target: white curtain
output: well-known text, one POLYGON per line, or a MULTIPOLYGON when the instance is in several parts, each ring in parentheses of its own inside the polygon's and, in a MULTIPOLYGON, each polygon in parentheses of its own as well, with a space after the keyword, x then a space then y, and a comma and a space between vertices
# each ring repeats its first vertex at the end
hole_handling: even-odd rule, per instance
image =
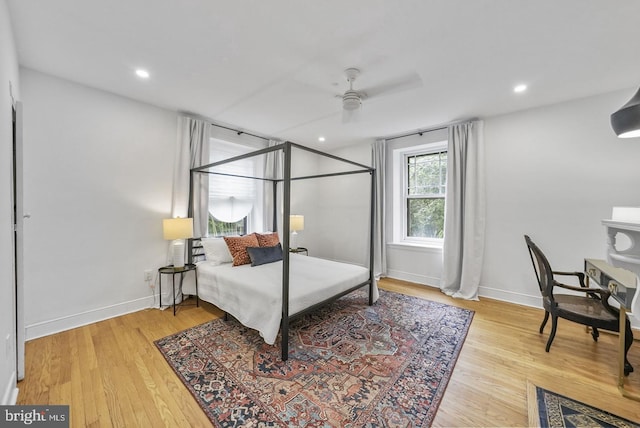
MULTIPOLYGON (((209 152, 210 124, 204 121, 184 116, 178 116, 178 130, 174 168, 172 203, 172 217, 179 217, 186 218, 188 214, 190 171, 192 167, 199 166, 209 163, 209 152)), ((194 178, 193 189, 194 194, 193 223, 195 237, 207 236, 208 224, 208 174, 196 174, 194 178)), ((174 304, 172 293, 171 280, 170 275, 164 275, 162 293, 159 297, 162 305, 166 306, 174 304)), ((184 275, 184 289, 189 290, 194 287, 194 281, 192 275, 184 275)), ((171 243, 169 243, 167 253, 167 264, 172 263, 172 254, 171 243)), ((176 301, 180 301, 179 294, 176 301)))
MULTIPOLYGON (((177 148, 174 169, 172 217, 187 217, 188 212, 190 171, 191 168, 209 163, 209 157, 210 123, 205 121, 185 116, 178 116, 178 131, 177 148)), ((208 227, 209 179, 208 174, 195 174, 193 185, 193 220, 195 237, 203 237, 207 235, 208 227)))
POLYGON ((386 140, 376 140, 372 145, 372 165, 376 170, 376 178, 375 182, 376 186, 374 214, 374 274, 376 278, 386 275, 387 268, 386 257, 386 207, 385 184, 386 160, 386 140))
POLYGON ((484 162, 483 137, 483 121, 473 121, 449 127, 449 136, 447 174, 447 190, 445 206, 445 221, 443 255, 443 268, 441 290, 452 297, 474 300, 478 300, 478 289, 481 275, 484 247, 485 225, 484 162))
MULTIPOLYGON (((278 184, 277 192, 278 198, 274 200, 273 183, 270 181, 264 181, 264 210, 263 214, 265 231, 271 230, 276 232, 282 223, 280 217, 283 208, 278 204, 282 202, 282 196, 283 188, 282 183, 278 184), (276 224, 277 226, 274 230, 274 208, 276 213, 276 224)), ((282 179, 284 161, 283 156, 284 154, 282 150, 270 152, 265 156, 265 163, 264 168, 265 174, 265 178, 274 179, 282 179)), ((268 147, 272 147, 281 144, 281 141, 269 140, 268 147)))

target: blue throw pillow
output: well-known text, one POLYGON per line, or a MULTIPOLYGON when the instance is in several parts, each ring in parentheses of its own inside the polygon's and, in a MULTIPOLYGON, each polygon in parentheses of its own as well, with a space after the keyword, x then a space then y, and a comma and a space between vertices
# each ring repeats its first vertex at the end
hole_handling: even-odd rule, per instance
POLYGON ((283 259, 282 247, 279 242, 276 246, 266 247, 246 247, 247 251, 251 260, 251 266, 257 266, 281 260, 283 259))

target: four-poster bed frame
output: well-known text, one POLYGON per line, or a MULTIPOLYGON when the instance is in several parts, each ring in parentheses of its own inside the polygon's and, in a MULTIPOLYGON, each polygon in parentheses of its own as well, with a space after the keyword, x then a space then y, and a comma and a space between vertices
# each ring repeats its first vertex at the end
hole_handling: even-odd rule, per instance
MULTIPOLYGON (((283 361, 288 360, 289 346, 289 325, 291 321, 364 286, 369 284, 369 305, 373 305, 375 281, 373 272, 374 256, 374 222, 376 186, 375 169, 346 159, 287 141, 283 143, 220 161, 197 167, 191 169, 190 178, 189 201, 189 216, 193 217, 194 175, 204 173, 231 176, 272 182, 274 207, 273 216, 273 230, 277 232, 278 184, 283 183, 283 194, 282 198, 283 210, 281 238, 283 246, 282 276, 281 339, 281 356, 283 361), (289 314, 290 257, 289 248, 290 244, 291 182, 295 180, 302 180, 356 174, 367 173, 371 175, 369 230, 369 278, 365 281, 322 301, 316 303, 306 308, 293 314, 289 314), (215 167, 245 159, 281 151, 283 154, 282 178, 243 176, 212 171, 215 167), (355 169, 344 171, 292 177, 292 148, 301 150, 353 166, 355 169)), ((188 243, 188 255, 191 263, 193 243, 190 239, 188 243)))

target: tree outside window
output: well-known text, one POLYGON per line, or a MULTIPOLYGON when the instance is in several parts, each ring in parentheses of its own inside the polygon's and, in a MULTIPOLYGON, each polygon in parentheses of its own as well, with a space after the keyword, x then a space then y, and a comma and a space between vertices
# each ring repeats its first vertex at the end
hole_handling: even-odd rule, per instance
POLYGON ((210 214, 209 217, 208 226, 209 236, 215 237, 232 236, 238 236, 245 235, 247 228, 247 216, 236 222, 226 222, 218 220, 214 216, 210 214))
POLYGON ((406 190, 405 194, 406 202, 406 234, 408 238, 431 238, 442 239, 444 235, 444 207, 446 186, 447 151, 442 152, 415 154, 406 156, 406 190))

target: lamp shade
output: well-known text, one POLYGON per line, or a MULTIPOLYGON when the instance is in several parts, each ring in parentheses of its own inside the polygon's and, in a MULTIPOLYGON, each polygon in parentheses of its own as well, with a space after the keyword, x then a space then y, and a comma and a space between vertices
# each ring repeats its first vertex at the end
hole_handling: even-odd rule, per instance
POLYGON ((304 230, 304 216, 302 215, 291 215, 290 218, 290 230, 295 232, 296 231, 300 231, 304 230))
POLYGON ((163 234, 165 240, 171 240, 193 238, 193 218, 172 218, 170 219, 163 219, 163 234))
POLYGON ((625 138, 640 137, 640 88, 633 97, 623 106, 611 115, 611 126, 618 137, 625 138))

